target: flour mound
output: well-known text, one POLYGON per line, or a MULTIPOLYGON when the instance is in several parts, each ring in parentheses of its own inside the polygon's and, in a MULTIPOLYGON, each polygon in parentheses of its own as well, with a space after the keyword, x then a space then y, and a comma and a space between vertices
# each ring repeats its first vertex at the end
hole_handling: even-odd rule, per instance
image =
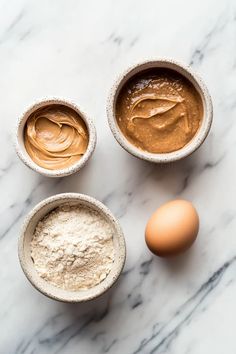
POLYGON ((31 243, 31 255, 36 270, 42 278, 57 287, 72 291, 85 290, 93 287, 103 281, 107 276, 111 270, 114 259, 114 251, 113 236, 114 230, 111 224, 99 213, 83 205, 78 205, 74 206, 67 204, 63 204, 45 216, 37 225, 31 243))

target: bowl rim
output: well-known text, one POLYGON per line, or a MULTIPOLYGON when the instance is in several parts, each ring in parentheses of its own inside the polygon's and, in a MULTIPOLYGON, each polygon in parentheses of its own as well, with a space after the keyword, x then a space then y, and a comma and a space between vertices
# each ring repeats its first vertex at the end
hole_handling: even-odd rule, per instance
POLYGON ((126 258, 126 245, 124 235, 121 226, 110 210, 100 201, 88 195, 77 193, 60 193, 44 199, 35 206, 27 215, 23 223, 18 241, 18 256, 21 267, 26 277, 31 284, 35 288, 44 295, 50 298, 61 302, 76 303, 84 302, 95 299, 103 294, 111 288, 116 282, 121 274, 122 270, 123 270, 126 258), (98 291, 92 294, 88 294, 90 289, 86 290, 87 294, 83 297, 75 295, 83 291, 71 291, 63 290, 64 297, 56 293, 62 289, 56 287, 49 283, 47 283, 48 287, 47 289, 37 282, 31 271, 32 267, 27 264, 24 247, 24 243, 27 229, 30 224, 33 217, 45 206, 49 204, 52 204, 56 201, 61 200, 61 203, 68 202, 68 198, 72 201, 85 202, 100 210, 103 215, 106 215, 113 226, 116 234, 119 240, 120 246, 118 250, 118 262, 113 275, 109 282, 98 291), (67 292, 68 296, 65 295, 67 292))
POLYGON ((36 172, 47 177, 64 177, 72 174, 77 172, 87 163, 89 159, 92 155, 95 149, 97 141, 97 135, 95 126, 93 120, 81 109, 79 105, 72 100, 58 97, 51 96, 53 97, 45 97, 35 100, 33 104, 27 106, 27 107, 20 116, 17 121, 15 130, 14 147, 16 152, 18 156, 25 165, 36 172), (72 165, 68 167, 63 169, 53 170, 46 169, 36 164, 31 158, 25 150, 24 152, 20 142, 20 137, 23 131, 26 121, 31 113, 42 107, 51 104, 60 104, 69 107, 75 111, 81 118, 84 122, 88 130, 89 137, 89 141, 87 149, 85 153, 79 161, 72 165))
POLYGON ((213 118, 213 108, 211 96, 204 82, 197 72, 189 66, 177 60, 165 57, 158 57, 156 58, 146 59, 130 66, 120 74, 119 74, 110 90, 107 101, 107 115, 109 126, 113 135, 122 148, 123 148, 129 153, 136 157, 150 162, 163 164, 180 160, 190 155, 200 147, 207 137, 211 127, 213 118), (199 93, 202 99, 204 110, 203 120, 199 129, 195 135, 190 141, 190 142, 180 149, 169 153, 152 153, 139 149, 127 140, 121 131, 116 121, 115 108, 116 100, 120 90, 129 79, 138 73, 149 69, 150 68, 168 68, 181 74, 185 77, 192 83, 199 93))

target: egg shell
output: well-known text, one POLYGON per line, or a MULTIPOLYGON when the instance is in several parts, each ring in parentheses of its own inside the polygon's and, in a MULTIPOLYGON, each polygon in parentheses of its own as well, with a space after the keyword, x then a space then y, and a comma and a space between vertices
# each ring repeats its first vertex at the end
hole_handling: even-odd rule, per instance
POLYGON ((199 229, 199 219, 198 214, 192 203, 185 200, 175 200, 164 204, 156 210, 148 221, 145 232, 145 238, 148 248, 156 255, 163 257, 165 257, 177 255, 187 250, 194 242, 197 236, 199 229))

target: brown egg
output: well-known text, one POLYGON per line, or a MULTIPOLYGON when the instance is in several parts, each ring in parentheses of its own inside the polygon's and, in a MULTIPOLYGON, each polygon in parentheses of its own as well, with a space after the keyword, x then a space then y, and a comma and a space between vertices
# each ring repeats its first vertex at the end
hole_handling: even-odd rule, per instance
POLYGON ((149 220, 146 227, 145 236, 146 242, 148 247, 154 254, 162 257, 166 257, 179 254, 188 249, 194 242, 197 236, 199 228, 199 218, 196 210, 190 202, 183 200, 175 200, 164 204, 156 210, 149 220))

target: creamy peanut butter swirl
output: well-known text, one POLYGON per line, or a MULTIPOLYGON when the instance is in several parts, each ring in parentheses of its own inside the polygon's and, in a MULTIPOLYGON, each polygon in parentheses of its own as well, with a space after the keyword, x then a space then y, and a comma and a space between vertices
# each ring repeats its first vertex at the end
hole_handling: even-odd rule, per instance
POLYGON ((116 108, 117 121, 120 128, 123 133, 129 141, 139 148, 154 153, 160 153, 171 152, 179 149, 186 145, 195 135, 201 123, 203 111, 202 102, 200 96, 192 84, 180 74, 167 69, 163 69, 144 73, 135 77, 124 86, 118 97, 116 108))
POLYGON ((76 112, 70 108, 62 105, 52 105, 39 109, 35 112, 31 114, 26 123, 24 134, 24 141, 26 150, 34 162, 38 165, 46 169, 54 170, 63 169, 73 165, 81 159, 87 148, 88 144, 88 132, 84 122, 76 112))

